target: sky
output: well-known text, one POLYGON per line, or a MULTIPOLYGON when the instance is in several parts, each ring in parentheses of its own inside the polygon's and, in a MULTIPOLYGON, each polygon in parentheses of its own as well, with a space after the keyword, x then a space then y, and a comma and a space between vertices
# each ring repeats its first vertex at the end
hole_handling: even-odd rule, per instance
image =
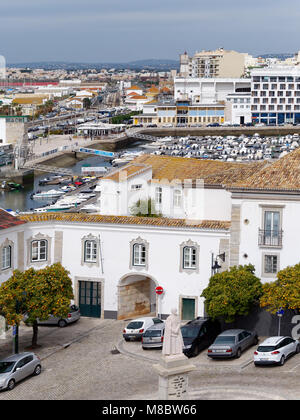
POLYGON ((198 51, 222 47, 226 49, 258 55, 265 53, 293 53, 300 50, 300 0, 253 0, 249 1, 235 0, 78 0, 2 0, 0 6, 0 54, 6 58, 7 63, 14 63, 44 61, 85 62, 97 63, 106 62, 125 62, 146 59, 179 59, 179 54, 186 51, 191 55, 198 51))

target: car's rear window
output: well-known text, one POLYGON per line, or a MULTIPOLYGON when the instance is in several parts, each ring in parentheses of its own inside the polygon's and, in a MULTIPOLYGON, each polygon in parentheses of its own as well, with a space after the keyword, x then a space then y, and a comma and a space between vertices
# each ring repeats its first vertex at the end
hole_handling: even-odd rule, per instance
POLYGON ((193 338, 197 337, 200 329, 200 327, 196 326, 184 326, 182 327, 181 328, 182 337, 184 338, 193 338))
POLYGON ((79 308, 75 305, 72 305, 70 308, 70 312, 74 312, 78 311, 79 308))
POLYGON ((16 362, 0 362, 0 374, 2 373, 6 373, 11 371, 15 363, 16 362))
POLYGON ((163 330, 146 330, 145 334, 144 332, 144 337, 161 337, 162 333, 163 335, 163 330))
POLYGON ((142 328, 143 324, 143 322, 139 321, 132 321, 134 322, 130 322, 127 327, 129 329, 137 329, 142 328))
POLYGON ((259 346, 257 350, 259 352, 270 352, 275 350, 276 348, 276 346, 274 346, 268 345, 270 346, 264 345, 266 346, 259 346))
POLYGON ((234 344, 235 342, 235 336, 220 336, 218 337, 217 337, 214 343, 215 344, 234 344))

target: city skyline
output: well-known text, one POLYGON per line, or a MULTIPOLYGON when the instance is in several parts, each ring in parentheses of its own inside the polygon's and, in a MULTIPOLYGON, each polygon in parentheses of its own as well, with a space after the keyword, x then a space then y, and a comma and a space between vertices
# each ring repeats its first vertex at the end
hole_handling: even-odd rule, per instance
POLYGON ((101 1, 88 0, 83 4, 78 0, 44 0, 42 5, 36 0, 28 0, 25 5, 22 0, 13 0, 1 6, 0 33, 3 42, 0 52, 6 59, 7 63, 38 62, 53 61, 93 63, 109 62, 114 63, 150 59, 163 59, 178 60, 179 54, 186 50, 190 53, 204 49, 212 50, 220 47, 256 55, 271 53, 292 53, 299 50, 297 40, 299 36, 298 22, 300 13, 299 3, 295 0, 288 0, 283 4, 278 0, 265 0, 263 5, 257 0, 252 1, 251 4, 243 4, 238 0, 230 0, 225 3, 220 0, 213 0, 208 4, 198 0, 188 0, 183 3, 176 0, 153 1, 142 5, 136 0, 130 0, 126 4, 120 0, 101 1))

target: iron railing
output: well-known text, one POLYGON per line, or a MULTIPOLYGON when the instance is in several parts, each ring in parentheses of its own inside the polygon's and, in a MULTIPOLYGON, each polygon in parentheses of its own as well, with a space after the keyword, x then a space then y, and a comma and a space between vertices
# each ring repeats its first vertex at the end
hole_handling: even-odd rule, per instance
POLYGON ((258 245, 260 246, 281 247, 282 245, 282 240, 283 232, 280 228, 280 230, 271 230, 259 229, 258 241, 258 245))

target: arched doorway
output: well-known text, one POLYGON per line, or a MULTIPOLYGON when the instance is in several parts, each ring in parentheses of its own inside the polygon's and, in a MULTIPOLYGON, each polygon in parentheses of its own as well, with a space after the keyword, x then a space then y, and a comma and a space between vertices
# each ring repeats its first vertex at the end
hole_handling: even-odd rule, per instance
POLYGON ((155 292, 155 289, 158 284, 157 281, 150 276, 138 274, 127 274, 121 278, 118 287, 118 319, 123 319, 135 317, 152 313, 156 315, 157 311, 157 296, 155 292))

